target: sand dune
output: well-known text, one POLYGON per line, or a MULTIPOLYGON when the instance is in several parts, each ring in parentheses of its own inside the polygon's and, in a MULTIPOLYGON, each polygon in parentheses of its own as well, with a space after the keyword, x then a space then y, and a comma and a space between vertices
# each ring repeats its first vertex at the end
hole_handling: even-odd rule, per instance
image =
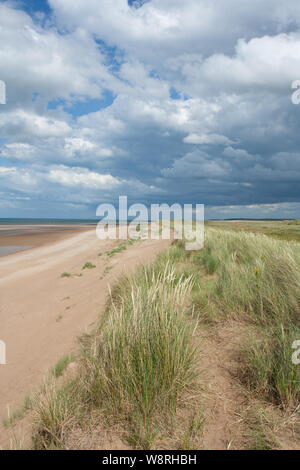
MULTIPOLYGON (((115 241, 100 241, 96 237, 93 229, 78 234, 66 237, 62 240, 27 251, 14 254, 0 259, 0 339, 6 343, 7 353, 7 364, 0 366, 0 417, 7 417, 8 409, 12 411, 23 402, 25 395, 30 393, 41 385, 43 378, 62 355, 71 352, 76 346, 76 337, 94 326, 105 304, 108 293, 108 287, 123 271, 128 272, 136 267, 139 263, 148 261, 169 244, 169 241, 145 241, 136 243, 125 251, 110 258, 104 253, 119 243, 115 241), (88 261, 96 265, 95 269, 82 270, 83 265, 88 261), (75 275, 67 278, 60 277, 64 271, 75 275), (102 257, 97 256, 99 252, 103 253, 102 257)), ((7 447, 9 435, 7 430, 0 426, 0 447, 7 447)))

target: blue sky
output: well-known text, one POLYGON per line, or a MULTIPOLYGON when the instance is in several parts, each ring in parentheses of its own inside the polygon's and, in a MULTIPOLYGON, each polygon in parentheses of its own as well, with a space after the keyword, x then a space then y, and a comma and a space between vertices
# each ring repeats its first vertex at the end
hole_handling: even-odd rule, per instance
POLYGON ((19 6, 18 7, 22 9, 30 14, 41 11, 47 14, 51 13, 51 9, 47 1, 48 0, 17 0, 19 1, 15 3, 19 6))
POLYGON ((300 217, 300 132, 300 107, 292 103, 292 82, 300 78, 300 3, 296 0, 185 0, 156 0, 129 2, 125 0, 39 0, 23 1, 1 0, 0 5, 0 79, 7 84, 7 104, 0 107, 0 217, 49 217, 92 218, 99 203, 117 201, 119 195, 128 195, 129 202, 158 203, 205 203, 207 217, 300 217))

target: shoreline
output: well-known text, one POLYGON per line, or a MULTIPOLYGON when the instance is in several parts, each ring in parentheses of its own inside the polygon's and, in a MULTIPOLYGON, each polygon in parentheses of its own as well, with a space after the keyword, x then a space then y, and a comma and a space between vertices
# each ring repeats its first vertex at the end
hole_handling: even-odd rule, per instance
POLYGON ((76 234, 93 230, 94 226, 81 225, 83 226, 75 225, 77 226, 71 225, 57 226, 51 225, 4 225, 0 227, 0 259, 17 253, 26 251, 53 243, 62 241, 76 234))

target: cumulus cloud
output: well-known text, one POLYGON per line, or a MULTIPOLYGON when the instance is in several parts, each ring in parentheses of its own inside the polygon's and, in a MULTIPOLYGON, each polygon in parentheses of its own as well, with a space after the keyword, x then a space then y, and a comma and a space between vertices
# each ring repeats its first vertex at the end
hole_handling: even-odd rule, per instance
POLYGON ((291 26, 299 25, 300 17, 300 8, 295 0, 286 0, 283 7, 281 0, 256 0, 241 2, 237 0, 180 0, 153 0, 144 4, 142 8, 136 9, 131 8, 126 0, 104 0, 100 3, 96 0, 79 0, 75 3, 71 0, 49 0, 50 5, 54 8, 58 21, 65 25, 71 30, 80 25, 97 35, 111 44, 115 44, 126 49, 130 54, 140 59, 154 62, 161 67, 164 59, 168 59, 189 52, 211 55, 213 51, 225 48, 227 52, 233 49, 237 40, 241 38, 251 38, 254 31, 260 36, 270 31, 273 35, 291 26))
POLYGON ((72 100, 74 95, 84 97, 100 97, 108 82, 113 81, 114 78, 104 63, 105 58, 89 34, 83 28, 78 28, 69 34, 60 34, 56 28, 50 25, 44 28, 38 24, 27 14, 21 10, 17 10, 1 3, 0 8, 1 27, 0 32, 0 43, 6 46, 0 48, 0 60, 1 78, 7 84, 7 105, 23 104, 30 102, 35 92, 45 102, 58 98, 63 98, 72 100))
POLYGON ((120 184, 120 182, 115 178, 108 174, 101 174, 94 172, 90 171, 85 168, 73 168, 62 166, 54 169, 50 169, 47 179, 52 182, 61 184, 65 186, 76 186, 87 187, 91 189, 106 189, 108 190, 120 184))
POLYGON ((229 145, 234 144, 234 141, 232 141, 227 137, 222 135, 216 134, 190 134, 183 139, 184 143, 195 144, 209 144, 214 145, 212 144, 221 145, 229 145))
POLYGON ((226 177, 229 166, 228 164, 220 159, 212 159, 207 153, 200 151, 194 151, 175 161, 173 164, 172 168, 162 170, 163 175, 168 177, 205 179, 210 178, 217 179, 226 177))

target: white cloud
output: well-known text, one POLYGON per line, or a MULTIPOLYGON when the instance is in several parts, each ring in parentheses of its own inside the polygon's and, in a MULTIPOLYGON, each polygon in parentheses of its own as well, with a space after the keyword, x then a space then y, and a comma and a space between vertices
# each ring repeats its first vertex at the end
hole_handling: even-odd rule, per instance
MULTIPOLYGON (((11 144, 6 144, 1 152, 0 157, 4 157, 8 159, 19 159, 25 161, 29 159, 30 160, 31 160, 34 153, 35 149, 33 146, 26 143, 13 143, 11 144)), ((0 170, 1 172, 1 167, 0 170)))
POLYGON ((211 134, 190 134, 183 139, 185 143, 198 145, 202 144, 211 145, 230 145, 235 143, 231 140, 225 136, 217 134, 211 134))
POLYGON ((4 136, 9 136, 12 132, 17 134, 18 138, 26 136, 35 137, 43 139, 51 137, 59 138, 69 135, 72 131, 71 127, 65 121, 53 118, 49 116, 40 115, 32 111, 28 111, 23 109, 14 109, 16 110, 0 113, 0 124, 1 134, 4 136))
POLYGON ((113 82, 114 78, 104 64, 104 58, 90 35, 83 28, 78 28, 70 34, 60 35, 54 27, 44 28, 38 25, 25 13, 20 10, 15 10, 1 3, 0 8, 0 43, 6 45, 0 49, 0 62, 1 78, 7 84, 7 105, 9 106, 21 100, 30 103, 35 92, 39 92, 39 99, 45 102, 58 98, 72 99, 73 95, 87 96, 92 98, 101 96, 103 90, 109 82, 113 82))
POLYGON ((92 152, 95 157, 112 157, 113 153, 112 149, 106 148, 102 148, 94 142, 78 137, 65 138, 65 149, 67 154, 71 156, 75 154, 81 154, 83 155, 87 153, 91 154, 92 152))
POLYGON ((187 154, 173 163, 172 168, 162 170, 163 175, 167 177, 194 178, 208 178, 219 179, 227 176, 229 167, 226 162, 225 162, 220 159, 214 159, 213 161, 207 153, 200 151, 195 151, 187 154))
POLYGON ((101 0, 75 0, 49 0, 50 5, 54 8, 58 19, 64 26, 68 25, 70 29, 75 28, 79 25, 110 43, 125 49, 129 54, 133 56, 161 67, 166 58, 175 57, 181 54, 193 52, 203 54, 224 47, 228 50, 233 47, 237 39, 244 37, 251 37, 256 30, 260 37, 265 31, 270 30, 274 34, 291 25, 299 24, 300 16, 300 8, 298 3, 293 0, 286 0, 283 7, 281 0, 256 0, 240 2, 236 0, 167 0, 152 0, 146 3, 139 9, 129 8, 127 0, 101 0))
POLYGON ((54 169, 50 169, 49 174, 45 177, 52 182, 61 184, 65 186, 76 186, 87 187, 90 189, 103 189, 107 190, 120 184, 120 181, 108 174, 100 174, 89 170, 85 168, 71 168, 63 166, 54 169))
POLYGON ((217 83, 224 88, 237 91, 241 87, 253 89, 255 87, 272 90, 277 89, 286 93, 291 88, 291 84, 294 79, 300 75, 300 33, 291 33, 272 36, 266 36, 259 38, 254 38, 247 42, 241 38, 237 44, 234 57, 232 57, 222 54, 215 54, 206 59, 200 66, 198 72, 193 67, 189 69, 189 72, 196 72, 196 76, 201 77, 209 82, 217 83))

